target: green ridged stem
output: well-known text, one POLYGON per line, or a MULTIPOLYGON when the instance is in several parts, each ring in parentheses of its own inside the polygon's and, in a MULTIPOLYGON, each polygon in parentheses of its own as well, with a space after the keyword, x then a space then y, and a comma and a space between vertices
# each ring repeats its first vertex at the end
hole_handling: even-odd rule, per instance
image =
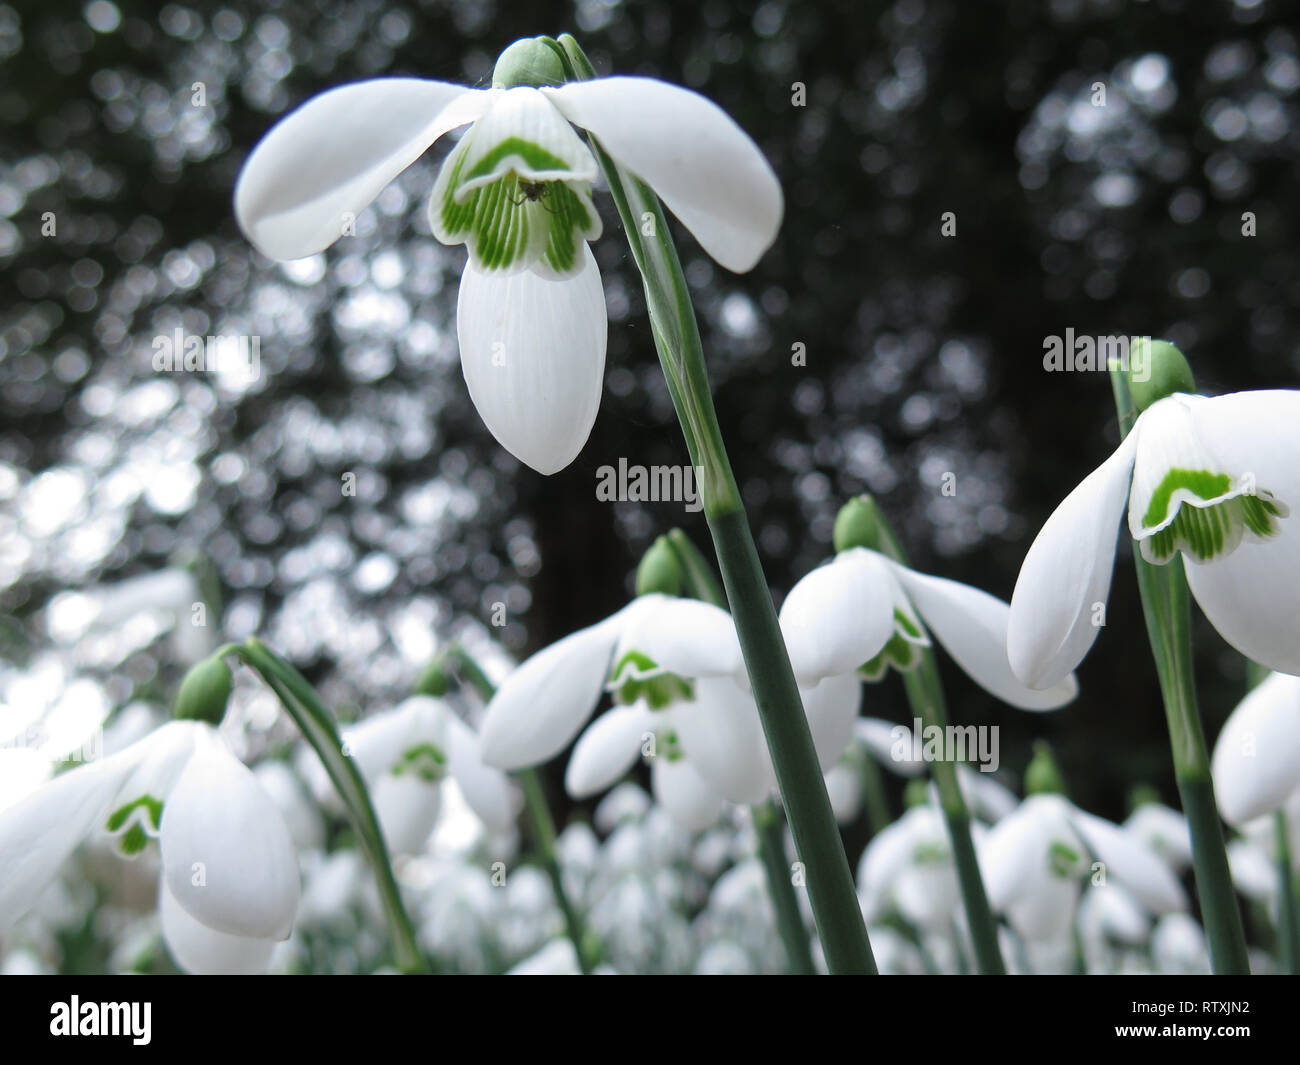
MULTIPOLYGON (((694 309, 664 212, 654 192, 615 163, 595 137, 588 137, 624 226, 634 260, 642 276, 652 334, 693 466, 700 471, 699 487, 727 595, 797 853, 807 872, 807 888, 829 970, 834 974, 877 972, 852 876, 827 793, 801 699, 716 416, 694 309), (642 217, 652 220, 654 237, 641 239, 642 217)), ((569 76, 575 80, 592 79, 596 72, 576 41, 567 33, 559 38, 569 76)))
MULTIPOLYGON (((786 849, 781 814, 771 800, 750 807, 758 843, 760 859, 764 868, 776 924, 792 975, 810 975, 816 972, 791 874, 792 870, 786 849)), ((727 606, 725 595, 706 559, 691 540, 679 529, 673 528, 664 540, 675 553, 685 589, 691 596, 725 610, 727 606)))
POLYGON ((400 890, 393 875, 390 857, 366 785, 352 758, 345 753, 332 717, 309 684, 296 669, 255 637, 244 643, 224 646, 217 655, 234 654, 245 664, 256 671, 280 701, 307 741, 315 750, 346 809, 354 831, 375 878, 385 916, 393 941, 397 965, 402 972, 410 974, 428 972, 429 966, 418 946, 414 929, 401 898, 400 890))
MULTIPOLYGON (((558 906, 563 916, 567 935, 574 947, 580 970, 585 975, 590 975, 600 959, 600 944, 593 932, 585 927, 582 917, 568 896, 556 850, 556 829, 540 776, 534 768, 525 768, 514 774, 520 783, 529 817, 533 842, 549 880, 558 906)), ((442 659, 462 681, 472 687, 486 705, 496 693, 496 687, 473 656, 460 645, 452 645, 444 654, 442 659)))
MULTIPOLYGON (((1195 881, 1215 974, 1250 974, 1241 916, 1233 887, 1194 683, 1188 586, 1181 558, 1159 566, 1147 563, 1135 543, 1133 557, 1147 631, 1161 689, 1179 794, 1190 827, 1195 881)), ((1121 437, 1126 437, 1136 421, 1136 412, 1123 371, 1112 364, 1110 374, 1121 437)))

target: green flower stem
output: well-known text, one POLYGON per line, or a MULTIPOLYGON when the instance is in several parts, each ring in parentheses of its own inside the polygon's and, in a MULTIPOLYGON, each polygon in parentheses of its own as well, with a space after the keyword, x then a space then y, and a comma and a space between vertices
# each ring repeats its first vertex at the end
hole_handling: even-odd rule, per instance
POLYGON ((880 767, 871 752, 862 752, 859 764, 859 770, 867 819, 873 838, 893 823, 883 775, 880 767))
MULTIPOLYGON (((832 811, 805 714, 769 592, 716 417, 694 309, 663 209, 653 191, 616 164, 593 136, 590 141, 620 215, 636 265, 642 274, 651 330, 697 478, 731 610, 798 855, 807 870, 807 889, 831 973, 874 973, 876 969, 848 862, 832 811)), ((590 79, 596 72, 576 41, 567 34, 558 38, 569 75, 576 79, 590 79)))
POLYGON ((759 854, 765 871, 777 928, 785 951, 790 973, 797 975, 814 975, 816 971, 806 931, 792 882, 791 869, 786 850, 781 816, 774 803, 770 801, 750 807, 758 842, 759 854))
MULTIPOLYGON (((781 815, 774 803, 768 801, 751 807, 751 815, 757 836, 760 858, 764 868, 778 931, 784 947, 791 973, 802 975, 815 974, 815 969, 791 874, 792 870, 786 850, 781 815)), ((685 589, 694 597, 725 610, 727 606, 725 595, 706 559, 686 534, 675 528, 667 536, 683 575, 685 589)))
POLYGON ((347 811, 355 832, 375 877, 385 915, 393 940, 398 967, 405 973, 428 972, 428 965, 417 944, 414 929, 404 907, 399 888, 393 875, 389 854, 365 784, 353 760, 344 750, 332 718, 309 684, 296 669, 254 637, 244 643, 225 647, 218 654, 232 653, 257 672, 279 699, 303 735, 319 756, 347 811))
MULTIPOLYGON (((959 783, 956 764, 943 760, 930 762, 931 774, 939 793, 941 807, 949 835, 977 966, 984 975, 1004 975, 1006 971, 1000 948, 997 922, 990 908, 971 834, 971 816, 959 783)), ((945 699, 935 657, 930 647, 919 647, 919 662, 916 668, 903 674, 905 689, 914 716, 922 721, 923 729, 936 728, 945 735, 949 722, 945 699)), ((876 549, 901 565, 908 565, 906 554, 889 524, 876 507, 876 549)))
POLYGON ((1288 974, 1300 974, 1300 901, 1297 897, 1297 887, 1294 876, 1286 812, 1279 809, 1274 816, 1276 856, 1279 881, 1279 918, 1278 922, 1279 960, 1282 972, 1288 974))
MULTIPOLYGON (((593 933, 585 928, 581 915, 568 897, 556 851, 556 829, 540 776, 534 768, 526 768, 516 773, 524 796, 533 842, 550 881, 554 896, 563 916, 567 935, 573 945, 581 972, 588 976, 599 962, 600 951, 599 942, 593 933)), ((461 645, 451 645, 444 657, 459 678, 473 687, 484 703, 490 702, 496 691, 496 687, 475 659, 461 645)))
MULTIPOLYGON (((1135 545, 1133 555, 1146 626, 1162 692, 1178 788, 1191 833, 1194 873, 1215 974, 1249 974, 1249 966, 1241 917, 1233 887, 1194 682, 1188 587, 1181 560, 1160 566, 1149 564, 1135 545)), ((1126 437, 1136 419, 1136 413, 1123 371, 1113 364, 1110 373, 1121 435, 1126 437)))

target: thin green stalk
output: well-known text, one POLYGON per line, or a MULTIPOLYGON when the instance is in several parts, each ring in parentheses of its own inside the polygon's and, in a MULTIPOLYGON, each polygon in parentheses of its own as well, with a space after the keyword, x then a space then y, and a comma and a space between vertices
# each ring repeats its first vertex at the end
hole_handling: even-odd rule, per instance
MULTIPOLYGON (((792 974, 815 974, 815 968, 793 884, 780 813, 770 800, 750 808, 778 929, 792 974)), ((725 595, 710 566, 693 542, 679 529, 674 528, 666 535, 683 573, 685 589, 694 597, 725 610, 727 606, 725 595)))
MULTIPOLYGON (((556 829, 540 776, 534 768, 526 768, 516 773, 524 796, 534 846, 549 878, 554 896, 563 916, 567 935, 573 945, 581 972, 588 976, 599 962, 600 949, 598 940, 584 925, 580 914, 568 896, 556 850, 556 829)), ((453 645, 444 656, 461 679, 473 687, 484 703, 490 702, 496 691, 496 687, 472 655, 459 645, 453 645)))
MULTIPOLYGON (((1214 973, 1249 974, 1249 965, 1240 912, 1233 887, 1194 684, 1188 587, 1181 560, 1160 566, 1149 564, 1135 545, 1133 555, 1146 626, 1164 703, 1176 778, 1184 812, 1190 826, 1195 878, 1214 973)), ((1122 438, 1127 435, 1136 420, 1136 412, 1122 370, 1115 364, 1109 369, 1122 438)))
MULTIPOLYGON (((643 278, 649 318, 661 364, 697 477, 725 588, 799 859, 807 871, 807 890, 831 973, 874 973, 876 969, 848 862, 832 811, 798 689, 716 416, 694 310, 662 207, 652 190, 621 169, 594 138, 589 139, 620 215, 635 260, 643 278)), ((591 78, 596 73, 575 40, 567 34, 558 38, 572 78, 591 78)))
POLYGON ((1300 974, 1300 901, 1297 897, 1297 887, 1294 876, 1286 811, 1278 810, 1274 816, 1276 856, 1279 882, 1279 917, 1278 921, 1279 959, 1283 974, 1300 974))
POLYGON ((881 832, 892 823, 892 819, 883 775, 880 767, 871 752, 863 752, 860 758, 859 769, 867 818, 873 837, 881 832))
POLYGON ((797 975, 812 975, 816 972, 803 919, 793 887, 780 814, 772 801, 750 807, 758 840, 760 857, 765 870, 777 928, 785 950, 790 972, 797 975))
POLYGON ((331 715, 299 672, 254 637, 244 643, 225 647, 218 654, 232 653, 258 673, 279 699, 303 735, 319 756, 348 813, 351 823, 375 877, 385 915, 393 940, 398 967, 405 973, 428 972, 428 965, 417 944, 414 930, 401 898, 400 890, 394 878, 387 848, 365 784, 352 758, 345 753, 331 715))
MULTIPOLYGON (((1006 970, 1000 947, 997 921, 990 908, 971 834, 971 816, 958 780, 956 764, 945 760, 930 762, 930 772, 939 792, 941 807, 949 835, 977 966, 984 975, 1004 975, 1006 970)), ((945 736, 949 723, 944 695, 934 654, 929 647, 920 647, 918 667, 903 674, 905 689, 914 716, 920 719, 924 730, 935 727, 945 736)), ((903 566, 909 562, 901 544, 881 514, 876 524, 880 551, 903 566)))
MULTIPOLYGON (((930 762, 931 774, 939 791, 940 803, 949 836, 977 966, 983 975, 1004 975, 1006 971, 1000 948, 997 922, 991 910, 979 867, 971 833, 971 816, 960 787, 955 763, 944 760, 930 762)), ((921 720, 924 731, 934 727, 946 734, 949 719, 933 653, 927 648, 922 648, 918 666, 903 675, 908 699, 914 715, 921 720)))

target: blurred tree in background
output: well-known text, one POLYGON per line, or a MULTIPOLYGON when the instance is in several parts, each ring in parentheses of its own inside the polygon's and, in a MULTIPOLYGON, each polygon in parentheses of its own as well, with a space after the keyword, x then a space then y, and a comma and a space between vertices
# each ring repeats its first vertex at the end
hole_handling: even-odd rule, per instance
MULTIPOLYGON (((165 704, 177 676, 143 635, 53 666, 46 658, 57 604, 74 591, 201 555, 219 581, 223 635, 260 634, 295 660, 346 714, 389 706, 406 691, 438 640, 475 625, 521 655, 612 612, 627 596, 636 559, 655 535, 679 524, 704 544, 707 528, 678 504, 600 503, 594 494, 598 466, 687 461, 647 327, 639 283, 608 197, 597 196, 607 234, 596 246, 611 313, 605 396, 592 439, 570 469, 546 479, 519 465, 490 438, 472 407, 459 371, 453 308, 464 253, 431 238, 425 207, 443 145, 405 173, 325 255, 283 266, 257 256, 235 228, 230 196, 242 159, 276 118, 314 93, 350 80, 396 73, 484 84, 498 52, 518 36, 574 31, 602 72, 656 75, 712 97, 761 143, 785 185, 787 216, 778 243, 749 276, 726 274, 679 231, 726 436, 776 595, 829 554, 832 517, 849 494, 872 491, 902 532, 917 568, 967 581, 1007 599, 1031 537, 1064 494, 1107 455, 1117 436, 1106 374, 1044 372, 1044 339, 1075 333, 1169 336, 1188 352, 1205 391, 1293 385, 1297 368, 1297 263, 1300 58, 1284 3, 1074 0, 977 4, 955 0, 705 3, 262 0, 163 6, 136 0, 0 3, 0 407, 0 577, 6 705, 29 716, 45 711, 90 677, 107 709, 144 694, 165 704), (249 386, 214 375, 154 372, 154 339, 184 333, 259 336, 262 375, 249 386), (491 627, 493 604, 506 604, 506 626, 491 627)), ((1018 773, 1036 735, 1053 741, 1076 799, 1102 813, 1121 814, 1127 787, 1145 778, 1174 794, 1159 699, 1130 566, 1119 565, 1105 633, 1081 671, 1082 698, 1055 716, 1011 712, 946 668, 954 719, 1003 726, 1002 764, 1018 773)), ((1243 688, 1243 663, 1203 624, 1199 644, 1203 702, 1212 735, 1243 688)), ((905 720, 901 685, 868 688, 866 713, 905 720)))

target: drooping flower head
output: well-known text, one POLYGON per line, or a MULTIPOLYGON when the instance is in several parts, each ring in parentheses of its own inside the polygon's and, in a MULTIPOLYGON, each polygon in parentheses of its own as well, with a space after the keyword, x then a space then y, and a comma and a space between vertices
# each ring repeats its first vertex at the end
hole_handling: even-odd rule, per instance
POLYGON ((462 366, 471 397, 488 427, 507 450, 541 473, 553 473, 570 464, 588 438, 600 402, 608 322, 599 272, 588 245, 603 229, 590 195, 598 174, 597 160, 573 127, 586 129, 613 160, 650 186, 714 259, 733 271, 747 272, 774 240, 783 210, 780 186, 757 146, 715 105, 697 94, 650 78, 615 77, 569 82, 554 43, 541 38, 516 42, 498 60, 491 89, 479 89, 417 78, 382 78, 344 86, 316 96, 277 124, 248 157, 235 192, 236 217, 251 242, 271 258, 286 260, 316 254, 337 241, 379 192, 441 136, 461 126, 471 126, 443 163, 429 200, 431 231, 446 245, 465 244, 469 255, 459 295, 458 328, 462 366))
MULTIPOLYGON (((1074 669, 1087 653, 1102 628, 1115 557, 1117 527, 1127 509, 1129 531, 1147 561, 1165 565, 1181 555, 1189 587, 1211 623, 1229 643, 1253 660, 1281 672, 1300 673, 1300 537, 1291 528, 1291 510, 1300 500, 1300 392, 1277 390, 1236 393, 1210 398, 1180 391, 1152 400, 1114 453, 1067 496, 1042 528, 1024 560, 1011 603, 1007 653, 1017 676, 1032 688, 1050 686, 1074 669)), ((1163 344, 1155 354, 1183 360, 1173 345, 1163 344)))

